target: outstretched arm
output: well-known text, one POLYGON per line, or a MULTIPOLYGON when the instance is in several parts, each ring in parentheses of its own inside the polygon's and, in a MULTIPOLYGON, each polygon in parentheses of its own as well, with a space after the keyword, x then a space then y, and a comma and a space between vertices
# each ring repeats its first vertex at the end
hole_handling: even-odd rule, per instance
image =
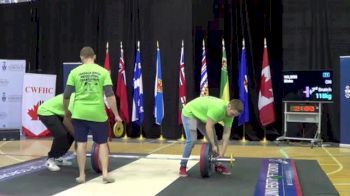
POLYGON ((220 156, 222 156, 222 158, 225 154, 229 141, 231 133, 231 127, 224 126, 223 134, 222 141, 223 139, 222 149, 220 151, 220 156))
POLYGON ((215 121, 210 118, 208 118, 206 125, 206 131, 209 138, 208 138, 210 143, 212 147, 212 151, 215 153, 218 153, 218 151, 215 141, 214 136, 215 138, 215 133, 214 129, 215 121))
POLYGON ((119 115, 117 107, 116 98, 112 89, 112 86, 109 85, 104 87, 105 97, 106 95, 106 100, 115 117, 115 119, 117 122, 121 122, 122 120, 119 115))

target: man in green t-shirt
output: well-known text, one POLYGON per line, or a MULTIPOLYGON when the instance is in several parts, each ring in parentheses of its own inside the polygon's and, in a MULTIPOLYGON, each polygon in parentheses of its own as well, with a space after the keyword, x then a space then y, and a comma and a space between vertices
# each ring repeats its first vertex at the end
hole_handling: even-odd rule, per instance
POLYGON ((79 183, 85 182, 85 173, 87 136, 90 130, 93 136, 93 141, 99 145, 99 156, 101 164, 102 176, 103 183, 110 183, 115 182, 113 178, 108 175, 108 166, 109 152, 107 143, 109 126, 107 120, 108 118, 105 110, 104 97, 105 96, 108 104, 110 107, 115 117, 115 122, 122 122, 117 109, 116 100, 112 87, 112 82, 109 71, 99 65, 95 64, 96 55, 91 47, 83 47, 80 52, 80 57, 83 64, 72 70, 68 77, 64 93, 64 98, 65 118, 72 119, 75 132, 75 139, 78 145, 77 150, 77 157, 79 169, 79 177, 75 179, 79 183), (74 104, 70 113, 68 106, 70 95, 75 92, 74 104))
MULTIPOLYGON (((231 132, 231 128, 234 117, 239 116, 243 109, 243 105, 241 101, 237 99, 234 99, 229 102, 223 100, 215 97, 209 96, 203 96, 195 99, 186 104, 182 110, 182 120, 184 129, 186 136, 186 141, 183 153, 183 158, 187 158, 189 157, 197 139, 197 128, 206 138, 211 145, 213 153, 218 156, 224 156, 229 140, 231 132), (219 122, 223 123, 224 127, 223 132, 223 142, 222 147, 223 148, 219 149, 216 135, 214 125, 219 122)), ((219 173, 226 175, 230 175, 231 174, 230 170, 221 163, 217 163, 215 166, 215 170, 219 173)), ((187 168, 187 160, 183 159, 180 163, 180 170, 179 172, 180 176, 184 177, 188 175, 187 168)))
POLYGON ((72 144, 74 140, 73 133, 74 132, 72 124, 68 121, 63 121, 64 112, 63 101, 63 94, 60 94, 46 101, 38 107, 38 114, 39 118, 52 134, 53 140, 50 151, 48 153, 48 158, 46 162, 45 161, 45 166, 51 171, 57 171, 61 168, 57 165, 71 165, 72 163, 64 158, 62 156, 68 151, 72 144))

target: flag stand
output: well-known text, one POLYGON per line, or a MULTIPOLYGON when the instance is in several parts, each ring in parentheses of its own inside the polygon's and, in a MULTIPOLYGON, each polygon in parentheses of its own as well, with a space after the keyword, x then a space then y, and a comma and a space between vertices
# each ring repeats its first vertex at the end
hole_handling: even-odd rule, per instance
POLYGON ((185 141, 184 133, 184 129, 182 127, 182 129, 181 133, 182 131, 180 141, 183 141, 181 142, 185 141))
POLYGON ((185 141, 185 138, 183 132, 181 135, 180 141, 185 141))
POLYGON ((243 125, 243 134, 241 142, 246 143, 247 141, 245 137, 245 122, 243 125))
POLYGON ((165 139, 162 134, 162 126, 160 126, 160 136, 159 140, 162 141, 166 140, 165 139))
POLYGON ((140 135, 138 139, 140 140, 144 140, 142 133, 142 126, 140 126, 140 135))
POLYGON ((125 132, 123 139, 126 140, 128 139, 127 132, 126 128, 127 130, 126 125, 127 124, 123 122, 123 124, 125 132))
POLYGON ((266 129, 267 128, 263 127, 264 133, 264 137, 262 141, 260 142, 264 143, 267 143, 266 134, 266 129))

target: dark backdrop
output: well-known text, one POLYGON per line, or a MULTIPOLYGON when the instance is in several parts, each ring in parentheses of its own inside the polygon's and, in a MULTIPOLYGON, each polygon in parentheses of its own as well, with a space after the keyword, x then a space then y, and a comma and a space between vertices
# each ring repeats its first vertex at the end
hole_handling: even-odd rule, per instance
MULTIPOLYGON (((165 107, 165 116, 162 126, 164 136, 173 139, 180 138, 182 128, 177 125, 178 95, 178 77, 181 40, 185 40, 185 58, 188 101, 199 95, 200 66, 202 39, 206 39, 208 71, 210 94, 215 96, 219 95, 221 56, 221 38, 225 37, 228 60, 229 78, 232 98, 238 98, 238 69, 243 36, 246 42, 251 111, 251 120, 246 127, 249 138, 256 139, 264 135, 258 119, 258 111, 257 107, 263 47, 263 38, 267 37, 277 116, 277 122, 267 127, 268 134, 276 130, 281 133, 282 112, 281 105, 282 94, 281 75, 283 69, 307 69, 328 68, 337 69, 339 63, 337 59, 339 54, 349 54, 346 42, 348 34, 341 31, 349 26, 346 22, 346 0, 315 0, 311 1, 291 0, 191 0, 60 0, 40 1, 0 6, 0 24, 1 28, 0 45, 0 58, 27 59, 27 72, 58 74, 57 93, 62 93, 62 62, 79 61, 79 50, 86 45, 90 45, 96 50, 98 63, 103 65, 106 41, 109 41, 112 70, 112 78, 115 83, 120 52, 119 43, 123 41, 125 50, 126 72, 130 109, 132 94, 132 80, 137 39, 141 41, 141 55, 144 89, 145 112, 144 135, 150 138, 159 137, 160 127, 155 125, 153 116, 156 40, 159 40, 162 60, 165 107), (345 12, 336 11, 340 9, 345 12)), ((329 140, 339 140, 338 127, 338 101, 325 108, 326 126, 327 133, 323 136, 329 140)), ((128 132, 130 136, 139 136, 139 128, 129 127, 128 132)), ((234 125, 234 133, 241 134, 242 128, 234 125)))
POLYGON ((350 54, 350 27, 348 10, 350 9, 350 2, 345 0, 312 0, 308 1, 298 0, 283 0, 284 13, 283 16, 283 47, 284 51, 283 55, 284 69, 289 70, 331 69, 334 71, 334 103, 324 104, 322 115, 322 135, 324 139, 339 141, 339 63, 339 56, 350 54))

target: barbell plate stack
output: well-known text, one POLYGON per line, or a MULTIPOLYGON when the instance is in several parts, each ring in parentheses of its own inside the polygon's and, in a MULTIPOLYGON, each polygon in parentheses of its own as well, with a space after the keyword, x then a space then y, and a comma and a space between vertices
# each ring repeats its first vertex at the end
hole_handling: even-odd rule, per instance
POLYGON ((200 154, 200 171, 201 175, 203 178, 210 177, 212 170, 212 159, 211 161, 212 154, 211 147, 209 144, 205 143, 203 145, 202 143, 200 154))
POLYGON ((124 127, 122 122, 116 122, 113 126, 113 133, 116 138, 121 138, 124 134, 124 127))
POLYGON ((91 165, 93 169, 96 173, 101 173, 101 165, 99 159, 99 144, 93 143, 91 152, 91 156, 90 161, 91 159, 91 165))

